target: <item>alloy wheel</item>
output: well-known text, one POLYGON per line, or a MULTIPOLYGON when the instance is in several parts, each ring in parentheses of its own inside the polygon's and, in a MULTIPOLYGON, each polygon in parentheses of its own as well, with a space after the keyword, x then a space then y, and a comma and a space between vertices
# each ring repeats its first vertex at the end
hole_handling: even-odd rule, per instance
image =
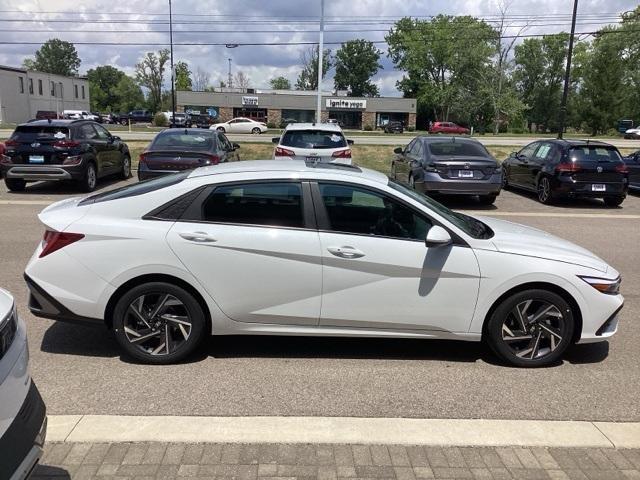
POLYGON ((561 343, 565 335, 566 327, 565 319, 558 306, 543 300, 530 299, 519 303, 509 312, 502 324, 502 340, 516 357, 527 360, 538 360, 550 355, 561 343))
POLYGON ((131 175, 131 162, 130 157, 127 156, 123 157, 123 174, 124 178, 129 178, 131 175))
POLYGON ((86 183, 88 190, 92 190, 95 188, 97 179, 96 178, 96 173, 95 169, 93 165, 89 165, 87 169, 86 176, 86 183))
POLYGON ((548 178, 544 177, 540 180, 538 187, 538 197, 541 203, 548 203, 551 197, 551 186, 548 178))
POLYGON ((169 355, 179 349, 184 343, 188 341, 192 331, 193 324, 185 304, 175 296, 165 293, 142 295, 130 303, 126 311, 123 326, 124 334, 129 343, 148 355, 157 356, 169 355))

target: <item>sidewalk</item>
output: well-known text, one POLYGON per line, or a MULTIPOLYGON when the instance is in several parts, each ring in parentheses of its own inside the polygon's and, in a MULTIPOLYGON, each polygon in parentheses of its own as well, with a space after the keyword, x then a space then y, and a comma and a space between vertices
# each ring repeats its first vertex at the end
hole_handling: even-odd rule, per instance
POLYGON ((445 447, 390 445, 298 444, 180 443, 64 443, 48 443, 41 464, 34 473, 33 479, 72 479, 76 480, 97 479, 131 479, 216 478, 246 480, 284 480, 297 478, 311 480, 382 478, 402 480, 439 479, 583 479, 591 480, 640 479, 640 449, 589 448, 501 447, 445 447))

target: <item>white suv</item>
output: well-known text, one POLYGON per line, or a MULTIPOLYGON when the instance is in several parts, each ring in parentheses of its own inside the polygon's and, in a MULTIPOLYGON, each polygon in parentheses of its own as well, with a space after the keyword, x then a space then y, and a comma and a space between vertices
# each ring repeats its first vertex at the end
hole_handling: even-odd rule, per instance
POLYGON ((42 454, 46 431, 46 417, 45 406, 39 393, 29 374, 28 365, 29 355, 26 334, 26 324, 18 317, 12 295, 0 288, 0 477, 15 480, 27 478, 35 468, 42 454))
POLYGON ((276 144, 274 151, 274 159, 286 157, 296 160, 301 160, 315 162, 330 162, 346 164, 352 164, 352 153, 349 147, 354 141, 345 139, 343 132, 339 125, 331 123, 318 124, 314 123, 295 123, 287 125, 281 137, 273 137, 272 142, 276 144))

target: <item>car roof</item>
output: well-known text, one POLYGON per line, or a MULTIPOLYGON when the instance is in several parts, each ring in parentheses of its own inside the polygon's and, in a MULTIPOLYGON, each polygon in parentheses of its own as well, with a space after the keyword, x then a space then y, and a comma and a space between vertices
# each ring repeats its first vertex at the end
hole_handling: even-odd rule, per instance
POLYGON ((588 140, 580 139, 541 139, 540 141, 547 141, 558 144, 568 146, 594 146, 613 147, 613 145, 605 142, 594 140, 586 139, 588 140))
POLYGON ((69 120, 63 119, 53 119, 49 120, 45 119, 43 120, 37 120, 30 122, 20 124, 19 126, 44 126, 63 127, 67 127, 73 124, 76 124, 82 122, 89 122, 89 120, 83 119, 73 119, 69 120))
POLYGON ((316 130, 331 131, 342 132, 342 128, 338 124, 334 123, 294 123, 287 125, 286 130, 316 130))
POLYGON ((324 163, 308 164, 302 161, 286 160, 248 160, 250 161, 229 162, 216 165, 197 168, 189 175, 189 178, 194 178, 211 175, 237 173, 281 172, 309 174, 328 173, 352 178, 360 178, 384 184, 388 184, 388 177, 380 172, 373 170, 359 167, 356 165, 348 165, 336 163, 324 163))
POLYGON ((416 137, 422 141, 422 142, 427 143, 474 143, 479 144, 480 142, 474 138, 455 135, 445 136, 441 135, 435 136, 423 135, 416 137))

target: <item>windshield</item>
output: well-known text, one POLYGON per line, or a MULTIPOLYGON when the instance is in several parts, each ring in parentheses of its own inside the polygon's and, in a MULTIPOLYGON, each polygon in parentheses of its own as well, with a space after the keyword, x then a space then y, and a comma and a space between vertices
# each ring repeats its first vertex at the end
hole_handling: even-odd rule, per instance
POLYGON ((161 149, 183 149, 207 151, 212 150, 215 144, 215 133, 207 131, 203 132, 189 133, 183 130, 179 131, 172 131, 158 135, 150 146, 150 150, 161 149))
POLYGON ((281 140, 281 145, 297 148, 324 149, 329 149, 342 148, 348 146, 345 138, 341 132, 337 131, 309 130, 286 131, 281 140))
POLYGON ((579 147, 572 147, 569 151, 569 156, 571 160, 581 162, 579 161, 616 162, 621 161, 621 157, 618 152, 614 147, 609 147, 590 145, 592 146, 587 145, 579 147))
POLYGON ((47 140, 55 141, 56 140, 61 140, 69 138, 69 129, 66 127, 44 126, 18 126, 11 137, 11 140, 19 142, 29 142, 47 140))
POLYGON ((454 142, 450 141, 446 142, 429 143, 429 149, 432 155, 437 156, 467 156, 490 157, 489 153, 487 151, 482 145, 469 142, 454 142))
POLYGON ((470 216, 457 212, 452 211, 443 205, 428 197, 414 190, 392 180, 389 180, 389 186, 394 189, 408 196, 437 213, 462 230, 471 237, 478 239, 487 239, 493 237, 493 231, 484 223, 470 216))

